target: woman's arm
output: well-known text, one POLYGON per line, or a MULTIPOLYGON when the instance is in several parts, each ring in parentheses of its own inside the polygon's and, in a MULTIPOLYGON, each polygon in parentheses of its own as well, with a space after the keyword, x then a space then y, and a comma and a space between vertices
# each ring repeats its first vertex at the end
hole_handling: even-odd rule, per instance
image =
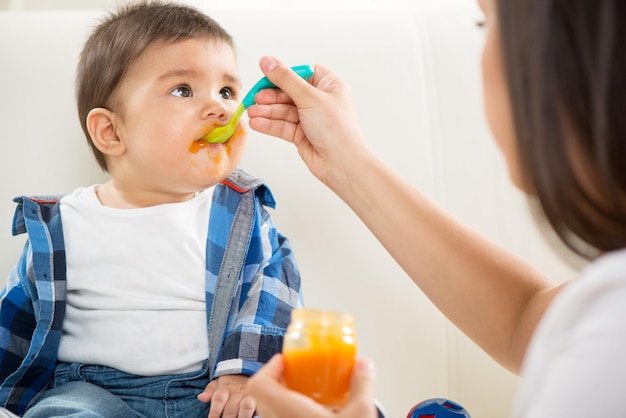
POLYGON ((301 157, 314 175, 336 193, 359 217, 412 279, 448 318, 496 360, 512 371, 518 371, 529 340, 545 309, 558 290, 550 281, 526 263, 456 221, 378 159, 367 146, 357 122, 348 86, 328 69, 318 65, 311 85, 298 78, 288 67, 274 59, 264 58, 261 62, 262 71, 282 90, 263 90, 256 97, 257 105, 249 107, 250 125, 255 130, 282 138, 295 144, 301 157))

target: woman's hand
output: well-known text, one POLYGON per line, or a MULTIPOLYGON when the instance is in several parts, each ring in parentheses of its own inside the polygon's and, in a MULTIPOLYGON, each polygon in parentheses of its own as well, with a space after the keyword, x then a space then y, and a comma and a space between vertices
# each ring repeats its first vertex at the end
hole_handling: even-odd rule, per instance
POLYGON ((247 391, 256 400, 257 412, 262 418, 291 418, 295 417, 308 418, 374 418, 378 416, 373 397, 375 377, 373 364, 367 360, 358 360, 352 376, 349 400, 345 407, 338 411, 332 411, 303 395, 288 389, 282 384, 283 366, 283 359, 281 354, 277 354, 260 370, 250 378, 246 386, 247 391))
POLYGON ((254 97, 257 104, 248 108, 249 124, 251 128, 265 134, 276 136, 295 144, 301 157, 315 176, 327 185, 332 182, 335 168, 339 168, 356 153, 367 148, 354 110, 349 86, 340 78, 325 67, 315 64, 315 74, 309 83, 298 76, 287 66, 274 58, 264 57, 260 61, 260 66, 265 75, 281 89, 264 89, 254 97))

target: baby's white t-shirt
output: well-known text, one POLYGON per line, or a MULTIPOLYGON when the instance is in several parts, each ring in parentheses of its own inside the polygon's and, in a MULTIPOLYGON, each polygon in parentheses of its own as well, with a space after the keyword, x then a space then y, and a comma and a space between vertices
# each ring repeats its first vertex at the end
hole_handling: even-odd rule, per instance
POLYGON ((513 414, 515 418, 553 418, 557 417, 578 418, 600 417, 605 418, 626 416, 624 388, 626 388, 626 249, 604 255, 585 269, 578 278, 567 284, 547 310, 537 329, 529 347, 522 371, 523 378, 513 414))
POLYGON ((79 189, 61 199, 61 213, 67 260, 67 305, 59 351, 59 361, 76 362, 109 366, 125 372, 144 376, 181 373, 197 370, 208 356, 207 317, 205 301, 205 252, 213 188, 198 193, 188 201, 135 209, 116 209, 101 205, 96 194, 97 186, 79 189))

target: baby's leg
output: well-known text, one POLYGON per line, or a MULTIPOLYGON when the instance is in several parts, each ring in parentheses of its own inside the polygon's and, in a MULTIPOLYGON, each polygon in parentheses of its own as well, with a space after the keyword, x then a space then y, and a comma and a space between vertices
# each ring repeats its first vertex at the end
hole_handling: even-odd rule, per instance
POLYGON ((73 381, 61 385, 55 388, 47 390, 25 414, 23 418, 45 418, 75 416, 83 418, 127 418, 140 417, 124 401, 102 388, 93 384, 81 381, 73 381))

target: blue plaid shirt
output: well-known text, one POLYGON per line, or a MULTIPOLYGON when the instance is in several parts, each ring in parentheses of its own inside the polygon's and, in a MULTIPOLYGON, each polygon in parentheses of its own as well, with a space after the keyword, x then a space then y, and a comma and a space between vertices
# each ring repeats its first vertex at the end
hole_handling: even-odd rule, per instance
MULTIPOLYGON (((233 174, 216 187, 212 204, 206 254, 206 292, 207 324, 209 323, 218 276, 230 235, 237 208, 244 194, 252 193, 254 203, 253 220, 245 254, 245 258, 233 297, 228 309, 228 318, 212 374, 213 378, 228 374, 254 374, 273 354, 281 351, 283 336, 290 319, 291 310, 302 305, 300 276, 289 241, 278 231, 265 207, 275 208, 275 202, 270 190, 260 181, 237 169, 233 174)), ((65 309, 66 280, 65 252, 58 198, 35 198, 21 197, 14 200, 18 203, 13 224, 13 235, 28 233, 28 239, 21 258, 9 275, 6 286, 0 294, 0 406, 22 415, 34 398, 47 388, 56 363, 65 309)))

